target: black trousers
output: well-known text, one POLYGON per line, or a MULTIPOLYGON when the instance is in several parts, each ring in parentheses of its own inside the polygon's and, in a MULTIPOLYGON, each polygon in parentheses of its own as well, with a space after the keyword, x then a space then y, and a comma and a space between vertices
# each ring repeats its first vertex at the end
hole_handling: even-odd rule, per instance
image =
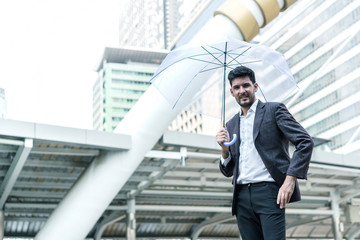
POLYGON ((238 194, 237 195, 237 215, 236 215, 238 227, 242 238, 242 240, 286 240, 285 219, 285 209, 280 209, 279 205, 276 202, 279 189, 278 184, 271 182, 261 182, 259 183, 237 185, 238 194))

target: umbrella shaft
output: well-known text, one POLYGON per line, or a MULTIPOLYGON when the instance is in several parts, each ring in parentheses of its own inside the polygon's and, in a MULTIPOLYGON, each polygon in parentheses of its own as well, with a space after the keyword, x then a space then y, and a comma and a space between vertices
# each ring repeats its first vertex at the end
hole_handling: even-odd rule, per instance
POLYGON ((221 117, 222 127, 225 127, 225 93, 226 83, 225 79, 226 73, 226 67, 224 67, 224 78, 223 87, 222 100, 222 104, 221 117))
POLYGON ((223 83, 222 101, 221 118, 221 123, 223 128, 225 128, 225 104, 226 82, 226 67, 227 47, 227 42, 225 42, 224 60, 224 66, 223 83))

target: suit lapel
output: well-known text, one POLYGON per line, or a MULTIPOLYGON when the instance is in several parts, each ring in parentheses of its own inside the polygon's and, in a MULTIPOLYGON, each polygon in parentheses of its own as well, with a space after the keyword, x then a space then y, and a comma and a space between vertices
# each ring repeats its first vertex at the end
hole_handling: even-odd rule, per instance
POLYGON ((265 111, 265 104, 263 103, 259 100, 256 110, 254 123, 253 134, 253 141, 255 142, 256 139, 259 133, 260 126, 262 122, 265 111))

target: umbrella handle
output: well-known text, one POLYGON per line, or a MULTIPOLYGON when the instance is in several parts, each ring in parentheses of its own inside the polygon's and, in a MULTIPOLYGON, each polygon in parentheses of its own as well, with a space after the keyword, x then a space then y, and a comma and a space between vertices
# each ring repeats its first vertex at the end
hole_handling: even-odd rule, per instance
POLYGON ((229 142, 223 142, 224 145, 229 146, 233 145, 235 142, 237 138, 237 135, 235 134, 233 134, 233 139, 229 142))

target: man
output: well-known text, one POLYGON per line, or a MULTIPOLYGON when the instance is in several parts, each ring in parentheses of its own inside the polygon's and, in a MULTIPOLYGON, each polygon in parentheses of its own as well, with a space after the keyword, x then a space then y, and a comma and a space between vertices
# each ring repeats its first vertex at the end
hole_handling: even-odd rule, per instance
POLYGON ((282 103, 269 102, 264 104, 256 98, 255 94, 259 88, 255 80, 255 75, 252 70, 244 66, 240 66, 231 71, 228 76, 231 87, 231 94, 241 107, 240 112, 227 122, 226 128, 219 131, 216 136, 218 144, 222 147, 220 170, 226 178, 233 176, 233 182, 234 188, 233 193, 232 214, 236 215, 238 227, 243 240, 251 240, 266 239, 281 240, 286 238, 285 225, 285 204, 300 200, 300 193, 297 178, 306 180, 314 142, 304 128, 295 120, 282 103), (223 144, 235 133, 240 136, 230 147, 223 144), (291 159, 288 152, 289 142, 293 144, 296 149, 291 159))

